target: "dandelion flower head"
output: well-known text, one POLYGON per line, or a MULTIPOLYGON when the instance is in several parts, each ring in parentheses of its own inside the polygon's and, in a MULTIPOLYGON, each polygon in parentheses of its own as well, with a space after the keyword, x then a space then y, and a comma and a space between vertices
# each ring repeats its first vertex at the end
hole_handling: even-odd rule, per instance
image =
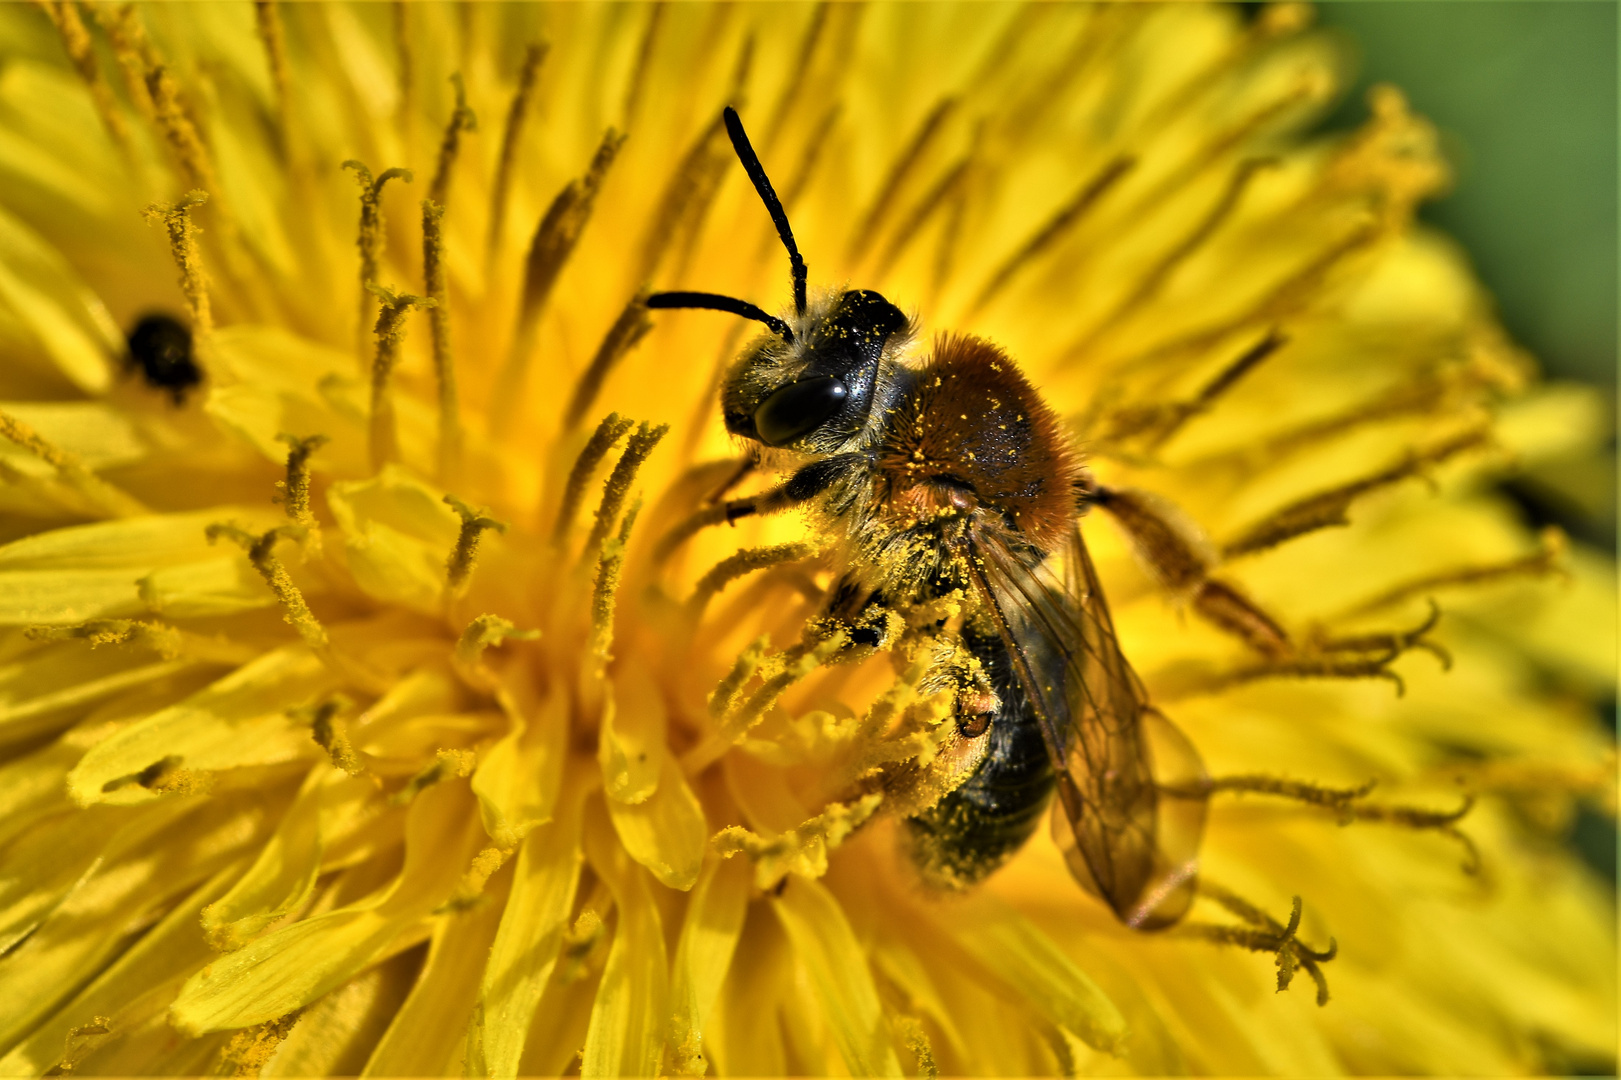
POLYGON ((1433 129, 1385 87, 1353 134, 1307 134, 1344 81, 1344 57, 1301 6, 1098 5, 122 5, 49 1, 0 9, 0 650, 0 1072, 470 1075, 1515 1072, 1615 1065, 1614 897, 1559 841, 1578 804, 1613 814, 1614 745, 1589 712, 1614 677, 1613 571, 1605 557, 1524 527, 1492 482, 1515 462, 1578 449, 1595 429, 1591 396, 1538 383, 1454 248, 1414 225, 1414 208, 1449 182, 1433 129), (1037 387, 1106 493, 1081 524, 1126 658, 1203 759, 1197 900, 1174 926, 1136 931, 1083 889, 1045 826, 982 885, 954 890, 918 869, 915 821, 951 787, 962 657, 946 608, 898 599, 862 626, 840 624, 828 603, 850 540, 816 510, 719 522, 715 500, 770 487, 723 429, 716 401, 754 326, 718 313, 649 311, 651 290, 711 290, 780 311, 790 286, 781 244, 720 120, 726 104, 743 114, 819 289, 876 288, 921 327, 909 363, 945 331, 993 340, 1037 387))

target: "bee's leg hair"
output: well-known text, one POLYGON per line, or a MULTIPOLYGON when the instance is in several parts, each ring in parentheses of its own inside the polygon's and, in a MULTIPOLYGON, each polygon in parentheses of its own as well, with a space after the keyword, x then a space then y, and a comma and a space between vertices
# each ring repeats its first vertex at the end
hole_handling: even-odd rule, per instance
POLYGON ((704 507, 713 506, 720 502, 725 495, 736 487, 759 467, 760 461, 758 451, 751 448, 738 462, 734 471, 721 483, 714 488, 703 500, 704 507))
POLYGON ((673 528, 660 539, 654 554, 655 561, 663 561, 681 544, 704 528, 721 523, 730 523, 747 516, 778 513, 802 504, 820 494, 850 470, 866 463, 866 454, 851 453, 832 456, 815 461, 799 469, 784 482, 759 494, 703 507, 673 528))
POLYGON ((1238 586, 1213 574, 1221 559, 1200 528, 1173 505, 1159 497, 1141 491, 1093 485, 1081 493, 1084 500, 1105 510, 1121 526, 1143 563, 1165 591, 1187 598, 1194 611, 1208 622, 1267 657, 1289 656, 1297 649, 1280 623, 1246 596, 1238 586))

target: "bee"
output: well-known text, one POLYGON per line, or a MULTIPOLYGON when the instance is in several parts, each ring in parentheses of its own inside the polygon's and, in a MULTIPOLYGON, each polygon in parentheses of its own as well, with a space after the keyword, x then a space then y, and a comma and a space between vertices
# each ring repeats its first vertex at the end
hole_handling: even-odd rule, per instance
POLYGON ((183 404, 186 393, 201 383, 202 373, 194 358, 192 333, 186 325, 173 317, 162 313, 149 313, 141 318, 130 331, 127 338, 129 367, 139 372, 145 382, 152 388, 170 392, 176 405, 183 404))
POLYGON ((720 401, 726 430, 756 445, 762 462, 787 474, 782 482, 759 495, 725 503, 727 520, 805 505, 817 511, 842 540, 843 561, 830 607, 860 628, 859 612, 871 606, 963 596, 965 612, 955 632, 976 673, 957 696, 952 790, 905 819, 904 836, 925 879, 961 889, 986 878, 1024 845, 1055 798, 1054 831, 1074 877, 1131 926, 1150 930, 1177 922, 1192 903, 1205 808, 1202 765, 1192 746, 1153 705, 1121 649, 1079 522, 1096 488, 1058 417, 1002 348, 978 336, 943 334, 920 356, 915 322, 882 294, 861 288, 807 295, 808 272, 784 211, 734 108, 723 117, 736 154, 769 212, 789 257, 794 303, 779 317, 736 297, 684 290, 652 294, 647 307, 715 309, 762 323, 768 330, 745 347, 725 378, 720 401))

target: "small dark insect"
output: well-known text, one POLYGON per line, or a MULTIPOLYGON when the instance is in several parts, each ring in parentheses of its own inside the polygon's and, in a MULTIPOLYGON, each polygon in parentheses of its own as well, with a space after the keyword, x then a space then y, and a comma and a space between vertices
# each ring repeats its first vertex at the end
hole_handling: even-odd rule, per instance
POLYGON ((194 358, 191 331, 185 324, 171 316, 160 313, 151 313, 141 317, 128 334, 129 366, 138 370, 146 383, 154 389, 170 391, 176 405, 183 404, 186 393, 201 383, 203 375, 194 358))
POLYGON ((807 272, 782 207, 733 109, 723 114, 736 154, 768 209, 790 257, 794 306, 779 318, 737 298, 701 292, 654 293, 648 307, 715 309, 758 321, 770 330, 747 345, 725 379, 720 403, 728 432, 761 445, 761 462, 788 474, 784 482, 756 496, 726 502, 727 519, 808 504, 845 542, 829 614, 859 628, 865 611, 961 594, 965 613, 944 628, 971 658, 959 689, 954 740, 937 759, 951 772, 904 822, 912 855, 926 879, 956 889, 982 881, 1024 845, 1056 792, 1055 831, 1074 877, 1131 926, 1147 929, 1175 924, 1191 905, 1205 812, 1205 774, 1193 747, 1152 705, 1121 650, 1078 521, 1095 487, 1057 417, 1000 347, 976 336, 940 335, 926 356, 911 348, 917 328, 901 310, 874 290, 850 290, 807 296, 807 272))

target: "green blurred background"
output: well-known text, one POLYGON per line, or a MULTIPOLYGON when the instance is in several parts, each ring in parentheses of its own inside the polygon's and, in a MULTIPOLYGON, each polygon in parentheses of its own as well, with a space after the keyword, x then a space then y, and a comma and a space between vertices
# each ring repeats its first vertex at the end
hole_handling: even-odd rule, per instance
POLYGON ((1387 0, 1383 2, 1327 2, 1317 7, 1321 23, 1349 32, 1361 52, 1360 80, 1329 123, 1347 127, 1366 115, 1365 90, 1373 82, 1391 82, 1403 88, 1415 108, 1438 124, 1458 172, 1455 192, 1427 207, 1422 216, 1458 237, 1469 251, 1480 275, 1498 298, 1503 319, 1512 333, 1539 355, 1548 373, 1615 385, 1617 359, 1617 5, 1607 0, 1387 0))
MULTIPOLYGON (((1618 221, 1618 4, 1611 0, 1328 0, 1316 7, 1321 23, 1342 33, 1360 58, 1358 81, 1324 123, 1330 129, 1351 128, 1367 117, 1366 88, 1381 81, 1401 86, 1416 110, 1436 123, 1457 175, 1454 191, 1422 208, 1421 217, 1457 237, 1494 295, 1507 330, 1536 355, 1550 379, 1579 379, 1606 388, 1612 434, 1617 377, 1618 221)), ((1506 485, 1536 523, 1555 522, 1580 541, 1615 550, 1617 481, 1613 433, 1607 455, 1539 463, 1506 485)))

